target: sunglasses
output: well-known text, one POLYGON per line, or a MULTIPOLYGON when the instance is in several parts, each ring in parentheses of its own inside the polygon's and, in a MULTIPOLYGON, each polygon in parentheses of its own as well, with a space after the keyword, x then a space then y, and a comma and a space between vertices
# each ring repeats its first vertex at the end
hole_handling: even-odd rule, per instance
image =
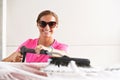
POLYGON ((40 21, 40 27, 45 28, 47 24, 48 24, 50 28, 54 28, 56 26, 56 22, 54 21, 47 22, 43 21, 40 21))

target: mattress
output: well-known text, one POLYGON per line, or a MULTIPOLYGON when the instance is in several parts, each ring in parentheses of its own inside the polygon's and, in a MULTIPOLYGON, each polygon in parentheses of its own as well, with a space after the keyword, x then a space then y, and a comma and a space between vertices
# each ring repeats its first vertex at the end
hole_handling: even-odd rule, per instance
POLYGON ((59 67, 53 64, 45 63, 20 63, 4 62, 0 62, 0 80, 119 80, 120 78, 120 65, 112 66, 104 68, 90 67, 77 67, 77 66, 73 64, 71 66, 71 64, 67 66, 59 66, 59 67))

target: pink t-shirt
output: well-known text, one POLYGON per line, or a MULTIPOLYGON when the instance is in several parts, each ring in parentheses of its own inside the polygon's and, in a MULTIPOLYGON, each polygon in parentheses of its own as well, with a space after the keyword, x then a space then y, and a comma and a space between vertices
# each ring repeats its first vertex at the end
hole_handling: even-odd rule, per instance
MULTIPOLYGON (((39 54, 27 53, 26 56, 26 62, 47 62, 50 56, 48 55, 43 54, 39 54)), ((17 52, 20 48, 20 47, 25 46, 28 48, 34 49, 37 45, 38 43, 38 38, 34 38, 36 39, 29 39, 19 46, 19 49, 18 47, 17 52)), ((66 52, 67 52, 68 46, 68 45, 61 43, 56 40, 54 40, 53 44, 50 46, 54 48, 54 49, 63 50, 66 52)))

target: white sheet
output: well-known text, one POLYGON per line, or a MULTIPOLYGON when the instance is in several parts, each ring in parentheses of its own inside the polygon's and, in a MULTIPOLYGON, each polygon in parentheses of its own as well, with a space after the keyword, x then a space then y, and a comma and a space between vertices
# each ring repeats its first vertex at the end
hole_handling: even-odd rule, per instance
POLYGON ((120 80, 120 66, 116 66, 107 68, 86 68, 80 67, 76 69, 77 68, 73 68, 70 66, 66 67, 60 66, 62 67, 58 67, 54 65, 50 65, 46 63, 14 63, 0 62, 0 80, 120 80))
POLYGON ((38 64, 40 63, 12 63, 8 62, 10 63, 4 62, 0 62, 0 80, 34 80, 47 79, 46 76, 47 78, 47 74, 43 72, 40 72, 40 69, 44 67, 45 67, 46 64, 42 63, 38 64))
POLYGON ((50 68, 50 66, 47 67, 49 68, 44 71, 48 72, 49 76, 48 74, 49 79, 50 77, 54 79, 51 80, 120 80, 120 66, 116 66, 107 68, 87 68, 79 67, 78 70, 80 71, 74 71, 77 69, 71 69, 70 66, 66 67, 65 67, 61 70, 61 69, 57 67, 55 68, 52 64, 50 68), (64 68, 64 71, 61 71, 63 70, 64 68), (68 71, 65 71, 66 70, 68 71))

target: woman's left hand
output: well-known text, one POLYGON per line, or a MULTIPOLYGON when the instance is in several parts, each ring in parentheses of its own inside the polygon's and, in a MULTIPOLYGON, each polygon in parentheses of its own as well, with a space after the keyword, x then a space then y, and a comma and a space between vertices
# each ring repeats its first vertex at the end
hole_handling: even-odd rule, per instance
POLYGON ((47 47, 44 46, 40 44, 41 45, 39 45, 35 48, 35 52, 39 54, 41 50, 48 50, 47 47))

